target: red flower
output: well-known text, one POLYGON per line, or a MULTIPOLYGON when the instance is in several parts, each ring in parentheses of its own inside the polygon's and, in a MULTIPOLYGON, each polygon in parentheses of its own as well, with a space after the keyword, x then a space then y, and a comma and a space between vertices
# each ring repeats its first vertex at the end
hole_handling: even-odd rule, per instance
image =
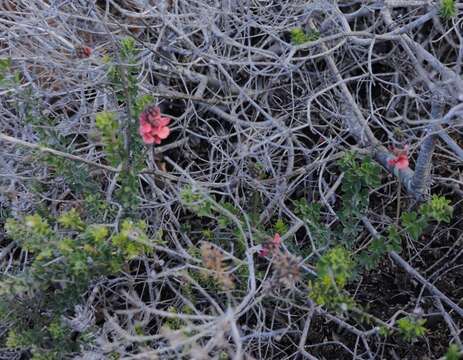
POLYGON ((281 237, 277 232, 274 237, 271 241, 268 241, 262 245, 262 247, 259 252, 259 255, 263 257, 267 256, 271 253, 276 252, 274 251, 278 250, 281 245, 281 237))
POLYGON ((162 117, 160 111, 159 107, 150 106, 141 113, 139 118, 140 124, 139 128, 139 132, 142 137, 143 141, 147 144, 154 144, 152 143, 160 144, 162 140, 167 138, 170 133, 170 129, 166 126, 170 123, 171 119, 167 117, 162 117))
POLYGON ((394 158, 388 160, 388 164, 395 167, 400 170, 408 168, 409 164, 408 153, 408 146, 406 145, 403 149, 399 149, 394 147, 391 148, 391 150, 395 156, 394 158))
POLYGON ((92 53, 92 49, 89 47, 83 47, 82 51, 84 56, 86 57, 90 57, 91 53, 92 53))
POLYGON ((84 46, 80 46, 75 49, 77 57, 82 58, 86 58, 90 57, 92 53, 92 49, 90 47, 84 46))

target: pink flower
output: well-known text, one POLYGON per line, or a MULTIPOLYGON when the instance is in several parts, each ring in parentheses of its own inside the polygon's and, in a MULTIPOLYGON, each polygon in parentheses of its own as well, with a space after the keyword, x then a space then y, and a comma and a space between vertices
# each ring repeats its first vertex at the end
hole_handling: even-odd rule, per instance
POLYGON ((279 248, 281 244, 281 235, 280 237, 279 233, 276 233, 272 241, 272 243, 275 248, 279 248))
POLYGON ((261 248, 259 252, 259 256, 265 257, 269 255, 271 253, 273 253, 278 250, 281 245, 281 237, 278 232, 277 234, 276 232, 273 239, 264 243, 261 248))
POLYGON ((147 144, 160 144, 162 140, 166 139, 170 133, 170 129, 166 126, 170 123, 171 119, 167 117, 162 117, 160 111, 159 107, 153 106, 149 106, 140 114, 139 121, 140 121, 139 132, 143 140, 147 144))
POLYGON ((402 149, 400 149, 393 147, 391 149, 395 156, 394 158, 388 160, 388 165, 393 166, 400 170, 408 168, 409 164, 408 153, 408 147, 407 145, 402 149))

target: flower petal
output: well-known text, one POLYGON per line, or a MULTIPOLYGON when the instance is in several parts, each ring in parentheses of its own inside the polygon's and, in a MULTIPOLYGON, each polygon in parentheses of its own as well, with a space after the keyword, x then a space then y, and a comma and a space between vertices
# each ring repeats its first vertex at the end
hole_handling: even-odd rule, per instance
POLYGON ((263 249, 262 247, 259 251, 259 256, 264 257, 268 256, 269 252, 269 250, 268 249, 263 247, 263 249))
POLYGON ((397 159, 395 158, 391 159, 388 160, 388 165, 393 166, 395 166, 397 162, 397 159))
POLYGON ((156 130, 156 134, 159 138, 164 139, 165 139, 169 136, 170 132, 170 129, 168 127, 164 126, 165 127, 161 127, 157 129, 156 130))
POLYGON ((171 119, 167 117, 160 117, 158 123, 159 121, 159 126, 163 127, 168 125, 170 123, 171 119))
POLYGON ((276 233, 274 237, 272 242, 274 246, 278 248, 281 244, 281 237, 279 233, 276 233))
POLYGON ((140 114, 139 119, 140 123, 145 122, 147 122, 147 113, 144 111, 140 114))
POLYGON ((141 133, 148 133, 152 131, 152 127, 149 123, 145 122, 143 122, 141 123, 139 128, 141 133))
POLYGON ((153 135, 149 133, 145 133, 143 134, 142 135, 143 141, 147 144, 153 144, 154 141, 155 143, 155 137, 151 136, 153 135))
POLYGON ((158 137, 160 136, 154 135, 154 143, 159 144, 157 145, 161 144, 161 139, 158 137))
POLYGON ((408 167, 409 165, 409 161, 407 157, 402 155, 400 156, 399 156, 396 162, 396 167, 399 169, 404 169, 408 167))

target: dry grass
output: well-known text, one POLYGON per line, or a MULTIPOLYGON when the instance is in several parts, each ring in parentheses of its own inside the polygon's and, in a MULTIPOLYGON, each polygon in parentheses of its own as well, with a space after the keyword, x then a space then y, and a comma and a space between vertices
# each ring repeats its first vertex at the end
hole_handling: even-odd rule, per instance
MULTIPOLYGON (((122 359, 434 359, 442 357, 451 341, 461 347, 462 314, 458 314, 462 297, 462 236, 463 152, 462 5, 457 5, 457 15, 448 22, 439 17, 439 2, 417 5, 412 1, 327 1, 167 0, 86 1, 6 0, 0 2, 0 58, 12 58, 13 69, 21 74, 20 85, 0 89, 0 196, 2 219, 47 208, 52 216, 72 207, 85 208, 84 200, 66 178, 36 158, 31 149, 40 141, 39 129, 52 130, 68 147, 52 139, 45 145, 55 157, 70 159, 78 173, 86 163, 93 190, 117 211, 103 219, 116 229, 125 214, 114 195, 121 169, 108 166, 95 125, 95 114, 103 110, 118 112, 122 124, 137 121, 127 116, 127 104, 118 100, 108 83, 105 54, 117 62, 120 39, 133 36, 137 45, 138 92, 154 95, 163 113, 173 118, 170 138, 154 150, 145 146, 145 169, 138 174, 139 205, 131 214, 148 222, 150 235, 162 233, 162 242, 155 243, 154 255, 135 259, 118 277, 96 279, 67 321, 75 328, 90 330, 92 341, 69 358, 104 359, 115 353, 122 359), (354 251, 365 246, 403 211, 413 209, 432 192, 450 197, 456 213, 450 225, 439 225, 417 242, 406 238, 402 258, 386 257, 376 270, 361 274, 349 290, 356 301, 384 323, 392 324, 399 315, 420 313, 431 326, 427 337, 409 345, 397 336, 381 338, 378 326, 358 316, 335 315, 310 301, 307 285, 317 259, 327 246, 314 244, 308 226, 294 213, 293 200, 301 198, 321 203, 323 222, 328 227, 336 225, 342 180, 337 162, 350 148, 369 155, 383 167, 382 185, 372 191, 367 224, 359 236, 354 251), (195 217, 181 205, 180 193, 186 184, 232 204, 240 212, 254 215, 256 222, 243 224, 227 209, 219 209, 235 225, 222 230, 213 221, 195 217), (283 237, 282 253, 272 261, 258 256, 261 242, 255 224, 270 232, 278 218, 284 219, 289 229, 283 237), (410 168, 400 172, 387 163, 393 156, 388 146, 402 147, 409 145, 410 168), (318 40, 294 46, 289 32, 296 27, 320 32, 318 40), (93 49, 89 58, 82 54, 83 46, 93 49), (441 297, 431 286, 442 290, 441 297)), ((27 262, 26 254, 1 237, 0 268, 5 276, 27 262)), ((0 349, 0 359, 20 359, 21 350, 0 349)), ((0 336, 7 333, 9 324, 0 324, 0 336)))

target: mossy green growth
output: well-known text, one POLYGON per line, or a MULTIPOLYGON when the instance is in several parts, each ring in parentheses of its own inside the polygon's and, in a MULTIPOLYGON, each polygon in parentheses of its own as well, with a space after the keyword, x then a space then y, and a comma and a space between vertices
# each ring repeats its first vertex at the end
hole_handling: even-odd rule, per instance
POLYGON ((294 45, 301 45, 310 42, 318 40, 320 36, 320 33, 316 31, 312 30, 311 30, 307 32, 305 31, 301 28, 293 28, 291 31, 291 40, 294 45))
POLYGON ((284 221, 284 220, 280 218, 275 222, 274 229, 275 233, 281 234, 281 235, 285 234, 288 230, 288 226, 287 225, 284 221))
POLYGON ((456 4, 455 0, 441 0, 439 12, 440 15, 443 19, 448 20, 456 16, 457 14, 456 4))

